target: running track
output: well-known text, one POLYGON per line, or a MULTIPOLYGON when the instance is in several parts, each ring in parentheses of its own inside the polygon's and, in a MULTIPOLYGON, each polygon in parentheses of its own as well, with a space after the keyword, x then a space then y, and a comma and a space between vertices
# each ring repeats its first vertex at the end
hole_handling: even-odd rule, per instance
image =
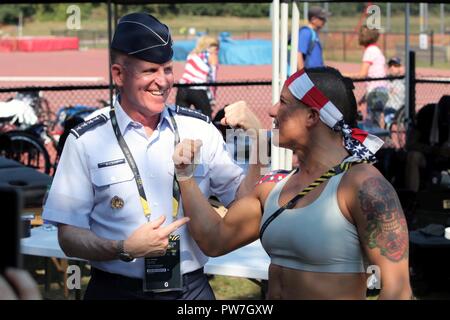
MULTIPOLYGON (((14 53, 8 53, 0 52, 0 87, 18 87, 30 85, 53 86, 67 84, 103 84, 108 82, 107 49, 93 49, 95 50, 27 53, 22 52, 14 53), (55 81, 59 77, 90 77, 85 80, 101 80, 99 81, 55 81), (35 77, 31 79, 26 77, 35 77)), ((265 125, 269 126, 270 120, 267 116, 267 109, 271 104, 271 91, 269 86, 250 88, 239 87, 235 88, 218 88, 218 106, 223 106, 238 100, 246 100, 262 119, 265 125)), ((235 66, 221 65, 218 74, 218 81, 271 80, 271 65, 253 66, 235 66)), ((435 102, 444 94, 450 94, 450 85, 441 84, 437 85, 422 84, 418 86, 416 96, 418 107, 430 102, 435 102)), ((450 77, 450 70, 424 69, 418 69, 417 77, 450 77)), ((359 64, 338 62, 328 62, 329 65, 338 69, 342 72, 356 72, 359 68, 359 64)), ((174 62, 175 80, 179 79, 183 70, 184 62, 174 62)), ((356 83, 355 94, 359 99, 364 92, 364 83, 356 83)), ((83 100, 75 94, 73 104, 78 103, 89 104, 83 100)), ((47 96, 55 109, 59 108, 58 104, 52 102, 53 95, 47 96)), ((173 90, 169 101, 174 102, 175 90, 173 90)), ((103 95, 98 98, 108 98, 103 95)))

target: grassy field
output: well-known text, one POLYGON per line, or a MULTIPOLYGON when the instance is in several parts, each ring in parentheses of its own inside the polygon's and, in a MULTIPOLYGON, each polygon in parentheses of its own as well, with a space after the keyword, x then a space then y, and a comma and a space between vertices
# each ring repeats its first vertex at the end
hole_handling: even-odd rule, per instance
MULTIPOLYGON (((231 33, 232 37, 257 38, 271 39, 271 23, 269 18, 210 17, 206 16, 193 16, 179 15, 175 17, 169 16, 161 19, 170 26, 175 39, 183 39, 188 37, 187 33, 189 28, 195 28, 196 32, 208 32, 213 35, 217 35, 221 32, 226 31, 231 33)), ((68 31, 65 22, 51 21, 43 21, 25 22, 22 34, 29 36, 50 35, 52 34, 78 36, 80 40, 80 47, 107 48, 107 26, 105 12, 97 10, 93 18, 87 19, 82 17, 80 31, 68 31)), ((345 59, 344 60, 343 41, 341 31, 355 31, 360 17, 346 17, 332 16, 327 25, 328 34, 323 34, 321 38, 325 48, 324 53, 326 60, 337 61, 360 62, 362 52, 357 43, 357 37, 347 34, 345 59)), ((429 30, 435 30, 434 43, 438 46, 450 46, 450 37, 436 34, 440 29, 440 21, 438 16, 429 16, 429 30)), ((380 47, 387 46, 386 54, 387 58, 396 54, 395 46, 404 42, 402 35, 389 35, 388 40, 383 42, 381 37, 379 43, 380 47)), ((391 32, 404 32, 404 16, 394 16, 391 20, 391 32)), ((17 26, 0 26, 0 35, 17 35, 17 26)), ((413 16, 411 20, 411 34, 418 33, 419 29, 419 17, 413 16)), ((449 62, 445 63, 436 58, 434 68, 440 69, 449 67, 449 62)), ((429 61, 418 59, 417 64, 421 67, 430 67, 429 61)), ((411 45, 418 46, 418 35, 411 37, 411 45)), ((386 19, 382 15, 381 26, 386 29, 386 19)))
MULTIPOLYGON (((224 31, 235 33, 260 32, 271 32, 271 23, 269 18, 249 18, 227 17, 193 16, 181 15, 176 16, 160 17, 171 29, 174 35, 180 35, 181 31, 193 27, 202 32, 209 31, 214 34, 224 31)), ((50 35, 52 30, 66 30, 66 25, 65 21, 26 21, 23 30, 23 35, 50 35)), ((358 24, 360 16, 349 17, 331 16, 327 24, 328 31, 354 31, 358 24)), ((99 12, 92 18, 85 18, 81 15, 81 28, 84 30, 95 30, 103 32, 107 31, 106 11, 104 12, 99 12)), ((391 30, 386 30, 392 32, 404 32, 404 16, 393 16, 391 19, 391 30)), ((440 20, 438 15, 430 15, 429 20, 429 30, 434 30, 435 34, 440 32, 440 20)), ((13 25, 0 26, 0 30, 5 34, 13 36, 17 35, 17 27, 13 25)), ((411 33, 419 33, 419 16, 412 16, 410 20, 410 27, 411 33)), ((382 14, 381 23, 382 28, 387 28, 387 19, 382 14)), ((305 21, 301 18, 300 25, 305 21)), ((447 29, 449 27, 447 18, 447 29)))

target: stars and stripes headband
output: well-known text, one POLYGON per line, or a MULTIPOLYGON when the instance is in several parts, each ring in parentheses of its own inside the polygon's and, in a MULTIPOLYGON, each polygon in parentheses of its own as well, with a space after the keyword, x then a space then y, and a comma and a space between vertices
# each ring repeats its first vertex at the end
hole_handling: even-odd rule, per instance
POLYGON ((316 87, 303 69, 301 69, 289 77, 286 81, 286 85, 293 96, 306 105, 319 111, 321 121, 334 130, 339 131, 343 133, 345 147, 353 156, 347 160, 366 160, 372 163, 376 162, 375 153, 380 149, 384 142, 379 138, 363 130, 356 128, 352 128, 343 120, 343 115, 335 105, 316 87))

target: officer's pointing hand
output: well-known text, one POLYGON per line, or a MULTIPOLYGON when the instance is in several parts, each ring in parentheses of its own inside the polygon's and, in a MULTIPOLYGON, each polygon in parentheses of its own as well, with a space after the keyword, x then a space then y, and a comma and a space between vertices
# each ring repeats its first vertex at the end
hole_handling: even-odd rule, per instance
POLYGON ((193 175, 196 166, 200 161, 200 149, 202 145, 202 141, 200 140, 185 139, 176 146, 174 152, 173 156, 173 160, 175 165, 175 173, 178 181, 184 181, 190 179, 193 175))
POLYGON ((159 256, 164 255, 167 249, 169 241, 168 236, 190 220, 187 216, 179 219, 166 226, 162 226, 165 220, 165 216, 161 216, 157 219, 141 226, 132 233, 129 238, 124 241, 124 250, 129 253, 134 257, 138 258, 139 257, 159 256))

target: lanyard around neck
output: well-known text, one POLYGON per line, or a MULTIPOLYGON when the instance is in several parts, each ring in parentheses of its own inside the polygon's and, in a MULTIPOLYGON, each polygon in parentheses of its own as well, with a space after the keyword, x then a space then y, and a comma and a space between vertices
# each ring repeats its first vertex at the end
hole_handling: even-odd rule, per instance
MULTIPOLYGON (((261 240, 266 229, 271 222, 287 209, 292 209, 300 199, 324 182, 328 180, 332 177, 338 174, 346 171, 355 164, 362 163, 367 163, 366 159, 360 161, 348 162, 344 162, 332 168, 318 178, 308 186, 300 192, 289 201, 273 213, 264 223, 261 227, 259 236, 261 240)), ((293 170, 298 172, 298 168, 293 170)))
MULTIPOLYGON (((133 173, 137 187, 143 212, 148 221, 150 221, 151 214, 151 210, 149 205, 147 199, 143 185, 142 179, 135 161, 129 148, 126 143, 126 142, 121 133, 118 125, 114 107, 112 107, 110 111, 110 116, 113 129, 120 147, 133 173)), ((180 196, 180 191, 178 183, 174 174, 173 184, 172 215, 173 218, 176 219, 178 212, 180 196)), ((174 129, 174 147, 180 142, 180 139, 177 125, 173 115, 169 108, 170 119, 174 129)))

